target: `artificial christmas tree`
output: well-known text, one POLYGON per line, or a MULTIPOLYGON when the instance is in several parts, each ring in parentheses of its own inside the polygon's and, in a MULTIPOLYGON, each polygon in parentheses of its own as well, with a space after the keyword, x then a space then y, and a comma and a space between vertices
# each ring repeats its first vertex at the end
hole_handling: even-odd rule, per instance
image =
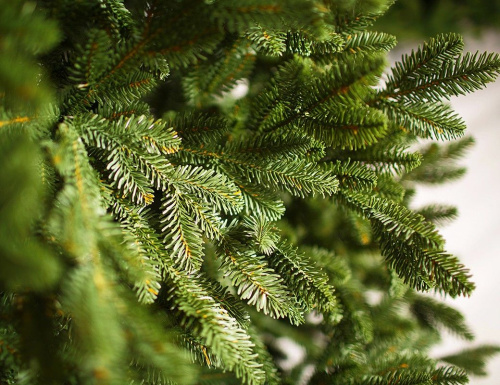
POLYGON ((469 295, 474 287, 466 268, 447 252, 434 223, 455 216, 453 207, 431 206, 415 212, 407 208, 416 184, 424 179, 442 183, 464 173, 452 162, 473 142, 464 136, 464 123, 443 100, 482 88, 500 72, 498 54, 463 54, 463 40, 456 34, 437 35, 398 62, 384 79, 384 53, 395 45, 395 37, 367 29, 389 6, 381 1, 288 0, 143 1, 139 0, 15 1, 0 6, 1 54, 0 230, 1 332, 0 361, 2 383, 29 384, 302 384, 464 384, 468 373, 481 373, 485 358, 498 350, 493 346, 484 346, 438 360, 429 358, 428 351, 445 328, 468 340, 473 337, 459 312, 420 292, 433 291, 452 296, 469 295), (306 355, 290 369, 283 364, 283 339, 302 345, 306 355), (419 152, 413 147, 420 139, 453 140, 447 145, 430 144, 419 152))

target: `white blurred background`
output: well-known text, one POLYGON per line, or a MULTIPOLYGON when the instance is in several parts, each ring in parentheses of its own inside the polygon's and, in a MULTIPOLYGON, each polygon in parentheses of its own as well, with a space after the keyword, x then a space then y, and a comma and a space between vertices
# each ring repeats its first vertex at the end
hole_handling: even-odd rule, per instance
MULTIPOLYGON (((457 255, 470 270, 477 288, 470 298, 445 299, 464 314, 476 337, 473 346, 481 344, 500 344, 500 79, 485 89, 463 97, 452 98, 451 103, 457 113, 462 116, 468 127, 467 134, 475 137, 476 143, 461 163, 469 169, 465 177, 455 182, 435 187, 419 187, 413 206, 417 207, 430 203, 440 203, 453 205, 459 208, 459 218, 442 228, 441 232, 447 241, 447 251, 457 255)), ((466 51, 481 51, 500 52, 500 34, 497 32, 483 33, 482 38, 466 38, 466 51)), ((471 377, 471 385, 500 385, 500 355, 489 361, 488 367, 489 377, 471 377)), ((445 336, 443 343, 432 352, 435 357, 453 353, 470 345, 450 336, 445 336)), ((402 48, 398 52, 409 52, 408 48, 402 48)), ((399 55, 392 58, 399 59, 399 55)), ((415 48, 416 44, 409 47, 415 48)))

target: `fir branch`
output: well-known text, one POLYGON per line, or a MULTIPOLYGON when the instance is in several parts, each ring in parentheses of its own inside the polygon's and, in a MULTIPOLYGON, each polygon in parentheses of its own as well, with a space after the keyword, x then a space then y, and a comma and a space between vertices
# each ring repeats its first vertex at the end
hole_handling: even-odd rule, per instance
POLYGON ((373 190, 379 197, 385 199, 396 202, 400 204, 404 204, 404 199, 406 196, 406 191, 397 178, 392 175, 387 173, 384 173, 378 176, 377 186, 373 190))
POLYGON ((369 168, 358 162, 354 162, 349 159, 346 160, 328 163, 324 163, 324 167, 330 169, 338 179, 340 184, 340 187, 344 189, 364 190, 369 189, 375 186, 377 181, 376 174, 369 168))
POLYGON ((84 89, 95 86, 99 80, 110 67, 112 58, 109 54, 111 47, 111 41, 108 35, 103 30, 91 30, 88 34, 87 43, 83 46, 77 47, 75 63, 70 70, 70 80, 76 83, 76 87, 80 89, 84 89))
POLYGON ((454 220, 457 216, 457 208, 453 206, 432 204, 422 207, 416 211, 418 214, 423 216, 426 220, 439 225, 454 220))
POLYGON ((293 289, 297 296, 307 307, 310 311, 315 309, 330 316, 335 316, 335 313, 339 313, 338 305, 334 295, 334 288, 328 284, 326 275, 322 274, 316 270, 314 264, 307 257, 285 242, 280 242, 276 250, 268 259, 269 264, 279 273, 283 276, 287 285, 293 289))
POLYGON ((433 329, 440 328, 445 328, 457 335, 467 340, 473 340, 474 336, 472 332, 466 324, 463 316, 458 311, 443 303, 427 297, 419 296, 413 296, 411 307, 411 311, 424 326, 433 329))
POLYGON ((222 163, 221 168, 235 180, 243 180, 243 183, 261 184, 272 191, 278 189, 287 191, 294 195, 303 197, 309 194, 313 195, 316 194, 327 195, 336 191, 337 186, 337 182, 334 176, 328 171, 323 170, 316 164, 300 159, 290 163, 287 159, 271 159, 264 163, 262 158, 258 159, 247 154, 235 154, 227 153, 220 149, 214 148, 214 152, 210 149, 203 149, 203 145, 201 148, 183 148, 182 151, 186 151, 191 153, 215 159, 222 163))
POLYGON ((148 212, 144 213, 134 205, 119 196, 114 196, 111 189, 105 186, 101 186, 101 193, 103 198, 111 209, 116 219, 120 221, 120 225, 124 231, 122 237, 125 241, 127 245, 134 245, 126 247, 115 243, 109 253, 117 254, 114 259, 127 276, 136 290, 139 301, 143 303, 153 303, 156 299, 161 286, 161 278, 159 269, 152 255, 158 255, 159 251, 155 249, 154 244, 149 240, 157 240, 158 237, 154 230, 150 227, 148 219, 148 212))
POLYGON ((366 98, 372 92, 365 86, 368 84, 374 84, 381 70, 383 62, 381 58, 377 56, 368 60, 348 60, 344 63, 334 63, 330 69, 316 78, 308 84, 304 84, 303 88, 300 92, 302 102, 300 107, 293 110, 283 119, 275 122, 267 128, 267 131, 276 130, 279 128, 299 123, 302 118, 306 118, 317 111, 328 111, 329 104, 333 103, 337 100, 349 104, 349 99, 357 100, 366 98))
POLYGON ((92 104, 97 102, 99 105, 114 104, 126 105, 132 102, 138 102, 148 93, 152 91, 157 84, 157 80, 151 72, 142 70, 138 70, 119 77, 119 79, 105 84, 101 84, 99 89, 91 89, 86 96, 87 104, 92 104))
POLYGON ((318 60, 325 59, 325 57, 330 57, 334 54, 342 50, 345 46, 345 42, 341 35, 332 33, 326 40, 319 41, 305 34, 297 32, 288 32, 287 34, 285 43, 286 47, 286 53, 291 54, 298 54, 302 56, 315 58, 313 59, 318 60))
POLYGON ((453 296, 470 294, 474 288, 474 284, 469 281, 470 277, 466 268, 459 263, 458 259, 442 250, 443 240, 432 224, 425 222, 422 217, 401 206, 389 201, 374 197, 363 196, 358 193, 342 191, 342 199, 348 206, 362 214, 372 222, 374 233, 379 240, 382 254, 388 262, 390 267, 395 269, 398 274, 405 282, 419 290, 426 290, 433 288, 453 296))
POLYGON ((153 57, 159 54, 164 57, 172 68, 186 67, 205 57, 205 55, 211 53, 224 38, 221 28, 211 21, 213 11, 204 4, 197 0, 176 4, 172 3, 166 4, 156 1, 148 3, 145 12, 146 16, 143 22, 142 35, 152 41, 145 49, 145 56, 153 57))
POLYGON ((335 192, 339 183, 329 170, 324 170, 316 165, 305 161, 286 162, 286 160, 270 161, 266 164, 259 162, 255 162, 251 159, 240 158, 226 158, 228 167, 223 168, 231 175, 234 174, 238 176, 242 175, 249 181, 260 184, 271 190, 276 190, 276 188, 287 191, 295 196, 304 197, 308 195, 320 194, 324 196, 329 195, 335 192))
POLYGON ((302 121, 305 132, 332 148, 349 149, 353 150, 362 149, 375 143, 386 134, 387 122, 386 116, 378 110, 360 105, 343 108, 341 107, 334 110, 324 108, 320 111, 316 111, 307 115, 302 121))
POLYGON ((160 222, 162 226, 161 231, 164 237, 165 248, 170 251, 170 255, 178 268, 190 272, 194 272, 199 271, 202 263, 204 254, 203 249, 202 233, 198 226, 192 222, 192 219, 188 210, 186 199, 177 191, 170 191, 163 197, 162 208, 162 214, 160 218, 160 222))
POLYGON ((285 285, 281 277, 273 270, 268 265, 267 261, 262 257, 244 248, 242 244, 235 239, 226 236, 221 243, 219 255, 222 260, 221 270, 225 271, 225 276, 229 278, 232 284, 237 290, 237 295, 258 310, 274 318, 281 318, 288 317, 292 323, 297 325, 304 322, 303 316, 297 305, 293 296, 285 285))
POLYGON ((395 123, 403 130, 423 138, 447 140, 456 139, 462 137, 466 128, 464 121, 446 104, 413 102, 399 103, 386 101, 380 104, 387 114, 390 121, 395 123))
POLYGON ((378 375, 366 376, 358 380, 353 382, 354 385, 383 385, 387 384, 410 385, 416 384, 421 385, 432 385, 433 383, 431 374, 426 372, 402 369, 398 369, 400 370, 395 370, 383 375, 378 375))
POLYGON ((216 142, 222 138, 229 128, 228 123, 223 117, 217 115, 213 116, 193 113, 191 114, 177 114, 174 119, 166 120, 166 125, 169 127, 173 127, 185 143, 189 145, 196 144, 205 144, 211 142, 216 142))
MULTIPOLYGON (((169 182, 182 192, 194 195, 219 211, 224 211, 230 213, 238 213, 242 207, 242 202, 241 191, 225 174, 217 172, 213 169, 206 169, 199 167, 186 165, 177 167, 173 169, 169 176, 169 182)), ((184 147, 183 151, 187 151, 184 147)))
POLYGON ((380 17, 381 17, 394 2, 394 0, 379 2, 372 2, 356 4, 356 7, 352 8, 351 5, 329 0, 328 2, 334 13, 334 23, 336 31, 340 33, 349 34, 365 31, 369 27, 380 17))
POLYGON ((282 56, 286 49, 285 41, 286 39, 286 34, 287 33, 275 30, 264 29, 261 25, 257 24, 257 25, 250 27, 246 33, 245 37, 253 43, 252 47, 253 46, 257 52, 271 56, 282 56))
POLYGON ((446 366, 437 369, 431 372, 433 383, 441 385, 461 385, 469 383, 469 379, 466 373, 462 370, 452 366, 446 366))
POLYGON ((225 152, 238 156, 253 157, 256 161, 263 158, 270 160, 288 160, 292 161, 298 158, 303 158, 313 153, 315 158, 321 158, 324 153, 324 145, 310 137, 300 133, 291 132, 285 135, 267 134, 259 134, 249 137, 245 137, 237 141, 230 142, 224 147, 225 152))
POLYGON ((78 259, 85 259, 90 258, 98 260, 97 237, 98 222, 106 215, 97 184, 98 178, 89 163, 89 157, 74 127, 66 124, 61 124, 58 129, 59 143, 53 143, 50 149, 53 163, 58 173, 63 177, 66 182, 56 198, 58 202, 49 219, 50 232, 56 237, 67 252, 78 259))
POLYGON ((285 1, 281 0, 274 1, 270 3, 268 0, 242 0, 236 4, 229 0, 220 0, 213 5, 214 11, 213 16, 219 25, 224 25, 230 32, 244 32, 257 23, 267 29, 274 28, 281 30, 300 29, 305 29, 314 30, 316 26, 321 27, 321 16, 323 12, 320 6, 298 0, 285 1))
POLYGON ((78 359, 75 363, 81 375, 93 377, 105 376, 116 382, 124 381, 126 377, 126 366, 122 365, 126 344, 125 337, 120 324, 115 295, 113 285, 103 265, 99 263, 98 257, 94 256, 93 260, 89 260, 71 271, 66 278, 61 290, 61 304, 71 317, 71 341, 73 346, 78 347, 79 354, 78 359), (87 306, 80 305, 87 302, 87 306))
POLYGON ((195 275, 188 275, 180 270, 170 268, 166 271, 169 281, 169 291, 167 295, 168 299, 176 304, 177 311, 182 314, 181 324, 203 339, 207 346, 211 348, 214 354, 220 357, 226 367, 231 370, 248 385, 263 384, 265 375, 256 359, 256 355, 253 351, 253 345, 247 333, 238 325, 237 321, 228 314, 227 310, 223 308, 205 291, 195 275))
POLYGON ((499 352, 500 352, 500 347, 493 345, 482 345, 478 347, 465 349, 458 353, 441 357, 440 360, 463 369, 469 374, 477 376, 484 376, 487 374, 485 369, 486 363, 486 359, 493 356, 499 352))
POLYGON ((372 220, 383 228, 385 233, 391 233, 396 238, 411 245, 414 244, 418 247, 427 248, 438 248, 444 245, 444 240, 431 223, 425 222, 424 218, 416 214, 405 207, 390 201, 373 196, 367 195, 357 192, 348 192, 342 189, 341 194, 343 199, 345 199, 345 203, 368 219, 372 220))
POLYGON ((445 61, 441 63, 440 67, 429 73, 422 74, 414 79, 409 79, 392 90, 393 87, 381 92, 380 97, 411 100, 419 100, 424 98, 429 100, 438 101, 442 99, 448 99, 452 96, 464 95, 471 92, 484 88, 486 84, 493 81, 500 72, 500 58, 498 54, 485 52, 481 54, 477 53, 474 54, 468 53, 453 60, 445 61))
POLYGON ((119 37, 123 34, 125 34, 131 30, 134 23, 132 17, 131 12, 125 6, 121 0, 113 0, 109 1, 105 0, 98 0, 99 3, 103 12, 106 16, 109 22, 109 26, 114 32, 115 36, 119 37))
POLYGON ((175 31, 175 24, 169 27, 168 32, 171 32, 176 38, 160 43, 160 48, 146 52, 147 55, 151 56, 159 54, 164 57, 172 68, 183 67, 187 67, 196 62, 215 50, 224 37, 219 28, 210 24, 203 30, 188 34, 181 34, 179 37, 180 31, 175 31))
POLYGON ((262 216, 250 216, 245 219, 244 224, 247 230, 245 232, 246 236, 256 243, 256 248, 258 252, 269 256, 276 249, 277 245, 276 245, 280 238, 277 229, 273 223, 269 221, 266 221, 265 217, 261 215, 262 216))
POLYGON ((247 127, 252 130, 267 131, 272 131, 271 127, 278 122, 284 120, 287 113, 293 109, 293 105, 297 103, 298 94, 300 94, 299 87, 300 82, 304 68, 304 63, 298 60, 291 60, 279 66, 274 77, 271 80, 271 84, 262 92, 257 95, 253 101, 247 127))
POLYGON ((419 46, 416 52, 412 51, 411 54, 403 56, 401 62, 397 62, 393 68, 386 85, 387 91, 381 93, 385 96, 398 89, 408 81, 431 74, 436 71, 439 71, 444 63, 454 59, 458 55, 462 52, 464 45, 461 35, 450 33, 452 34, 440 34, 426 42, 421 46, 419 46))
POLYGON ((238 185, 241 189, 244 205, 244 214, 250 216, 261 216, 267 220, 272 221, 280 219, 285 214, 285 206, 283 202, 275 192, 263 190, 247 182, 243 184, 245 182, 238 181, 238 185))
POLYGON ((376 144, 365 149, 354 151, 338 151, 333 154, 336 158, 351 160, 367 166, 368 167, 373 167, 377 173, 390 172, 397 174, 401 174, 409 172, 419 166, 422 160, 422 156, 419 152, 410 153, 406 151, 408 149, 399 146, 391 147, 376 144))
POLYGON ((126 328, 130 352, 133 358, 129 367, 130 377, 147 381, 153 384, 165 384, 176 383, 191 384, 195 383, 198 372, 195 365, 190 363, 186 353, 177 342, 178 336, 170 331, 166 333, 164 329, 167 324, 161 314, 151 314, 143 307, 129 305, 126 312, 121 308, 121 320, 126 328))
POLYGON ((235 86, 237 81, 248 76, 252 69, 256 57, 241 40, 235 40, 230 48, 222 48, 214 53, 210 59, 205 62, 201 62, 188 73, 184 78, 183 88, 186 95, 194 104, 199 106, 207 102, 213 101, 215 97, 220 97, 223 93, 228 91, 235 86))
MULTIPOLYGON (((39 174, 41 170, 37 166, 41 159, 39 149, 28 137, 20 133, 9 135, 3 132, 0 138, 0 161, 4 166, 0 168, 0 204, 1 208, 0 235, 0 279, 4 288, 4 292, 22 290, 35 292, 47 290, 57 283, 61 277, 63 262, 56 253, 51 252, 50 246, 35 236, 34 222, 41 219, 46 200, 43 193, 44 181, 39 174)), ((4 295, 0 295, 0 331, 2 327, 4 305, 3 301, 4 295)), ((49 180, 56 176, 55 172, 50 168, 49 180)), ((57 212, 58 218, 63 218, 64 212, 57 212)), ((0 335, 0 340, 8 337, 0 335)), ((67 194, 74 198, 74 194, 67 194)))
POLYGON ((208 239, 216 241, 222 237, 226 224, 220 217, 214 209, 206 207, 200 204, 196 196, 190 196, 186 194, 182 196, 188 213, 194 222, 200 229, 208 239))
MULTIPOLYGON (((101 151, 97 154, 103 161, 107 161, 106 170, 110 170, 109 178, 115 188, 122 189, 124 193, 140 204, 144 203, 148 204, 152 202, 153 198, 152 184, 164 184, 163 178, 164 170, 149 169, 153 180, 151 180, 142 173, 133 160, 133 153, 119 137, 110 135, 108 131, 104 129, 99 130, 97 125, 94 127, 76 122, 76 126, 87 144, 93 146, 101 151)), ((142 158, 143 166, 147 167, 147 160, 142 158)), ((165 166, 160 166, 165 170, 165 166)), ((159 160, 157 157, 157 164, 159 160)))
POLYGON ((80 109, 84 106, 89 106, 96 100, 102 103, 109 102, 109 96, 105 93, 110 91, 113 95, 112 99, 128 102, 132 97, 138 99, 153 87, 155 81, 152 75, 146 71, 140 71, 137 64, 140 59, 140 54, 144 52, 145 48, 155 37, 161 31, 157 30, 150 34, 146 34, 147 28, 144 35, 137 39, 126 40, 115 46, 115 50, 105 52, 105 34, 96 33, 95 42, 87 47, 89 59, 83 64, 76 64, 74 72, 76 81, 81 78, 87 79, 90 75, 91 84, 87 82, 76 86, 73 93, 68 96, 65 104, 67 109, 80 109), (105 56, 105 60, 100 60, 107 65, 93 75, 92 60, 97 55, 105 56))
POLYGON ((198 364, 203 367, 215 368, 219 367, 223 367, 222 361, 215 355, 210 351, 212 350, 202 343, 200 338, 195 338, 192 334, 188 332, 184 332, 178 336, 178 344, 184 348, 188 352, 192 362, 198 364))
POLYGON ((345 41, 344 52, 355 54, 364 53, 362 54, 367 54, 384 51, 390 51, 396 44, 396 38, 393 36, 385 33, 377 32, 367 32, 363 32, 345 36, 345 41))
POLYGON ((106 169, 110 171, 109 178, 113 181, 113 185, 130 195, 139 204, 144 203, 148 204, 152 202, 153 196, 152 186, 161 189, 165 189, 169 177, 173 172, 173 167, 165 161, 163 155, 177 151, 179 144, 179 140, 173 131, 164 129, 164 123, 140 117, 120 118, 115 123, 109 124, 95 115, 74 120, 75 125, 88 145, 99 150, 97 154, 102 161, 107 163, 106 169))
POLYGON ((453 180, 462 177, 466 170, 462 167, 456 165, 454 160, 462 157, 466 150, 472 146, 474 142, 472 138, 467 137, 451 143, 445 146, 432 143, 421 150, 422 154, 422 162, 420 166, 403 176, 403 180, 408 181, 417 181, 421 183, 437 184, 442 183, 447 180, 453 180))
POLYGON ((120 103, 108 103, 97 107, 97 115, 102 117, 109 121, 116 121, 122 117, 126 118, 130 118, 134 116, 146 116, 150 113, 150 108, 148 104, 144 102, 140 101, 133 101, 135 102, 128 103, 125 106, 120 103))
POLYGON ((426 291, 430 289, 434 289, 439 292, 455 297, 460 295, 469 296, 476 287, 470 280, 469 270, 462 265, 456 257, 438 249, 432 250, 424 250, 407 243, 390 241, 387 236, 383 235, 383 229, 379 227, 374 230, 380 241, 381 250, 390 267, 395 269, 399 276, 409 285, 421 291, 426 291))

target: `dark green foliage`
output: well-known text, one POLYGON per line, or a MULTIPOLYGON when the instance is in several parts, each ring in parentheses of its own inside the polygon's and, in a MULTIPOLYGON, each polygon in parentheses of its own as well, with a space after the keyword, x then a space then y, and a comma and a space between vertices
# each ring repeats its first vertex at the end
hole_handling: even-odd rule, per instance
POLYGON ((424 298, 416 295, 412 300, 411 306, 411 310, 416 316, 419 322, 426 327, 433 329, 441 327, 445 328, 463 338, 469 340, 473 340, 473 335, 465 323, 464 317, 456 310, 446 305, 431 298, 424 298))
POLYGON ((491 29, 498 29, 500 25, 500 0, 479 1, 473 0, 448 0, 436 1, 418 0, 416 1, 397 1, 377 23, 374 28, 394 34, 401 38, 416 38, 432 36, 443 31, 449 31, 480 34, 491 29))
POLYGON ((352 162, 349 158, 345 161, 338 161, 335 163, 325 163, 325 167, 329 167, 337 177, 342 188, 348 188, 358 190, 367 190, 376 186, 377 176, 373 170, 359 162, 352 162))
POLYGON ((376 144, 363 150, 353 151, 338 151, 333 153, 332 156, 338 159, 348 159, 357 161, 367 166, 366 168, 371 167, 380 173, 386 172, 389 173, 401 174, 408 172, 417 167, 421 164, 421 154, 417 152, 416 153, 408 152, 406 148, 398 146, 397 147, 389 148, 380 144, 376 144))
POLYGON ((452 220, 456 218, 457 214, 457 210, 454 206, 441 205, 437 205, 429 205, 421 208, 416 211, 419 214, 423 216, 426 220, 436 224, 441 224, 452 220))
POLYGON ((498 73, 499 54, 489 53, 476 54, 467 53, 462 56, 463 42, 461 37, 455 34, 439 35, 426 43, 410 54, 403 56, 402 60, 393 67, 386 86, 379 94, 379 98, 394 99, 400 101, 416 101, 426 99, 437 101, 444 99, 448 99, 452 96, 465 94, 481 88, 487 83, 493 80, 498 73))
MULTIPOLYGON (((445 251, 445 242, 433 223, 455 216, 454 208, 432 205, 415 212, 409 209, 411 191, 417 183, 440 183, 464 173, 454 162, 472 142, 468 137, 443 146, 433 143, 417 152, 418 138, 452 140, 462 137, 465 123, 441 100, 482 88, 499 74, 498 54, 462 54, 463 40, 456 34, 439 35, 402 59, 381 86, 386 52, 395 46, 394 36, 366 30, 387 9, 388 1, 220 0, 144 1, 140 0, 38 1, 14 0, 0 6, 0 216, 0 382, 8 384, 299 384, 465 384, 467 373, 455 366, 441 366, 427 355, 443 328, 469 340, 473 336, 458 311, 416 291, 435 291, 449 296, 469 295, 474 287, 466 268, 445 251), (281 358, 292 355, 282 342, 301 344, 306 355, 288 371, 281 358), (244 85, 240 96, 233 91, 244 85)), ((482 374, 484 359, 498 350, 487 345, 473 351, 475 359, 467 366, 460 355, 442 358, 472 374, 482 374)))
POLYGON ((454 296, 459 295, 470 295, 475 286, 469 280, 468 270, 458 263, 458 258, 448 254, 442 249, 444 241, 430 222, 425 222, 424 218, 400 205, 384 198, 371 197, 357 193, 343 193, 340 197, 341 201, 371 221, 374 233, 380 244, 381 251, 388 263, 407 284, 419 290, 427 290, 431 287, 454 296))
POLYGON ((409 182, 414 182, 432 184, 442 183, 444 181, 457 179, 465 173, 465 168, 457 166, 454 161, 462 155, 474 142, 473 138, 467 137, 458 141, 445 145, 439 145, 435 143, 428 145, 421 150, 423 155, 423 160, 420 166, 416 168, 402 178, 409 182))
MULTIPOLYGON (((44 82, 38 87, 33 87, 39 77, 39 69, 34 59, 34 55, 45 53, 52 48, 60 39, 60 32, 55 22, 47 19, 36 13, 36 3, 30 3, 24 4, 19 1, 14 1, 7 4, 3 4, 1 14, 2 20, 0 31, 2 38, 2 54, 0 58, 0 93, 2 97, 2 106, 0 113, 9 113, 10 109, 16 110, 25 108, 25 106, 40 107, 48 101, 51 96, 50 85, 44 82)), ((19 116, 13 119, 21 119, 20 123, 27 117, 19 116)))
POLYGON ((305 295, 299 294, 298 298, 308 310, 318 309, 317 311, 329 316, 338 311, 337 304, 333 292, 334 290, 332 286, 328 285, 328 280, 326 275, 314 270, 309 269, 313 262, 299 253, 293 248, 285 243, 281 243, 277 248, 277 250, 269 259, 271 265, 278 273, 282 274, 288 286, 296 293, 305 293, 305 295))
POLYGON ((37 172, 40 166, 46 168, 47 164, 41 164, 41 155, 35 145, 19 135, 12 135, 12 137, 2 137, 0 143, 0 156, 5 166, 0 169, 0 182, 2 186, 2 192, 0 196, 1 218, 10 218, 9 222, 2 220, 0 224, 1 230, 0 247, 2 258, 2 268, 0 274, 3 287, 11 290, 24 285, 26 289, 36 291, 45 289, 54 285, 59 279, 61 272, 61 262, 48 246, 29 236, 33 219, 37 219, 42 215, 44 202, 42 180, 37 172), (22 275, 29 278, 23 281, 22 275))
POLYGON ((485 360, 487 357, 491 357, 499 352, 500 350, 498 346, 488 345, 484 345, 479 347, 466 349, 459 353, 439 358, 443 361, 464 369, 469 373, 479 376, 486 376, 487 374, 485 367, 485 360))
POLYGON ((381 104, 384 108, 387 114, 400 129, 411 133, 422 138, 426 138, 448 140, 456 139, 462 136, 465 129, 465 125, 461 118, 455 114, 451 108, 446 104, 434 103, 433 104, 400 102, 398 103, 388 101, 381 104))

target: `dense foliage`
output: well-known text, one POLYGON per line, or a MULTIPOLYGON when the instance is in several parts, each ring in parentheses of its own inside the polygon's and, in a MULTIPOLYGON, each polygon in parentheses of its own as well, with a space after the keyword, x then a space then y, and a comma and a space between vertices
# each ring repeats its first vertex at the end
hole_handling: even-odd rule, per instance
POLYGON ((453 32, 462 32, 476 35, 498 30, 500 26, 500 0, 484 0, 480 1, 474 0, 419 0, 407 1, 403 0, 395 2, 384 16, 375 23, 377 29, 396 34, 401 40, 401 36, 415 38, 421 36, 432 36, 442 31, 453 32))
POLYGON ((406 56, 385 74, 385 53, 396 45, 395 37, 366 29, 388 8, 383 1, 297 0, 135 0, 37 1, 11 0, 0 6, 0 383, 11 384, 401 384, 465 384, 469 374, 484 374, 484 360, 499 349, 483 345, 436 361, 427 355, 444 328, 467 340, 474 338, 460 313, 431 296, 420 294, 429 291, 451 296, 468 296, 475 289, 467 269, 449 252, 435 225, 456 215, 453 207, 434 205, 411 211, 408 206, 417 183, 441 183, 464 174, 454 162, 473 142, 464 136, 465 122, 445 103, 448 98, 480 89, 500 73, 500 56, 489 53, 463 53, 463 39, 454 33, 437 35, 406 56), (303 358, 290 367, 285 359, 293 342, 303 348, 303 358), (421 138, 428 144, 417 151, 421 138))

